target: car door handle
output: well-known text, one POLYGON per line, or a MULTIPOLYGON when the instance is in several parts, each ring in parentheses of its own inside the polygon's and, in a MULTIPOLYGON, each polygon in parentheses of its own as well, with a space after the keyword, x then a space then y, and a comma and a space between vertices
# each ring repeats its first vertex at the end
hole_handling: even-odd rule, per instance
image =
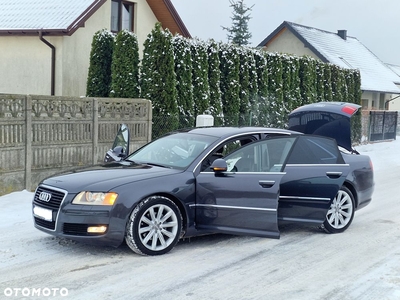
POLYGON ((334 179, 336 178, 340 178, 342 174, 342 172, 326 172, 326 175, 330 178, 334 179))
POLYGON ((260 180, 259 183, 260 186, 264 188, 271 188, 275 183, 275 181, 265 180, 260 180))

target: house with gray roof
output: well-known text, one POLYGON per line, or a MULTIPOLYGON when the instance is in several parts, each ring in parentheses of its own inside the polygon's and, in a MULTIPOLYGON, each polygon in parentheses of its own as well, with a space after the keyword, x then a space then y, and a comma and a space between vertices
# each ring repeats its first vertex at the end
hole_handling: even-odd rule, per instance
MULTIPOLYGON (((338 30, 337 33, 327 31, 290 22, 285 21, 279 26, 272 33, 258 45, 268 51, 281 53, 294 54, 300 56, 307 55, 326 63, 331 63, 343 68, 358 69, 361 75, 361 81, 362 97, 361 101, 363 109, 387 109, 389 103, 391 99, 400 95, 400 77, 357 39, 348 35, 346 30, 338 30)), ((335 99, 339 101, 342 99, 335 99)))
POLYGON ((138 36, 139 49, 157 22, 161 22, 163 29, 168 28, 173 34, 178 33, 186 37, 191 37, 189 33, 170 0, 22 0, 0 0, 0 64, 2 68, 0 75, 0 93, 15 94, 32 94, 66 96, 86 96, 86 85, 91 47, 93 36, 99 30, 106 29, 115 33, 124 29, 134 32, 138 36))
MULTIPOLYGON (((394 95, 388 104, 389 105, 389 109, 392 110, 400 111, 400 95, 394 95)), ((399 76, 399 80, 400 78, 400 67, 399 65, 389 64, 387 63, 386 65, 394 72, 399 76)))

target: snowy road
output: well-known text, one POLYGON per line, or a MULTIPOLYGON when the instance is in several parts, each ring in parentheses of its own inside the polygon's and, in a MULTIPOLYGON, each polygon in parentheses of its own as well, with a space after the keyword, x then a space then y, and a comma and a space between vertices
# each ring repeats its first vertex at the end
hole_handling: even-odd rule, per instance
POLYGON ((400 182, 400 145, 399 141, 360 146, 359 150, 371 156, 375 167, 376 185, 373 201, 369 206, 357 212, 350 228, 342 234, 328 235, 315 228, 292 226, 281 227, 281 240, 221 235, 207 236, 180 242, 170 254, 157 257, 145 257, 133 254, 125 245, 119 248, 95 247, 49 236, 33 228, 31 213, 31 199, 33 194, 26 191, 15 193, 0 197, 0 299, 159 299, 327 299, 331 300, 360 299, 400 299, 400 198, 398 186, 400 182))

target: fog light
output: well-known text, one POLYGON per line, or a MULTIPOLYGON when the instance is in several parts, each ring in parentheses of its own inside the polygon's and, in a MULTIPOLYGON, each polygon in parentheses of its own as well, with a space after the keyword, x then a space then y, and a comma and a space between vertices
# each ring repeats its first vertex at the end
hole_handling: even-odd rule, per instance
POLYGON ((87 232, 90 233, 105 233, 107 229, 107 226, 103 225, 99 225, 101 226, 90 226, 87 228, 87 232))

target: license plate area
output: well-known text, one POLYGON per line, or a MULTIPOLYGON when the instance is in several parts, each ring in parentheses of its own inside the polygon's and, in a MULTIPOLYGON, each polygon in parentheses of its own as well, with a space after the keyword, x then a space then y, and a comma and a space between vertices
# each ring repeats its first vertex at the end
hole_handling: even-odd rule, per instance
POLYGON ((52 216, 53 214, 52 210, 40 207, 41 206, 34 206, 33 208, 33 212, 34 216, 35 216, 42 219, 46 221, 52 222, 53 220, 52 216))

